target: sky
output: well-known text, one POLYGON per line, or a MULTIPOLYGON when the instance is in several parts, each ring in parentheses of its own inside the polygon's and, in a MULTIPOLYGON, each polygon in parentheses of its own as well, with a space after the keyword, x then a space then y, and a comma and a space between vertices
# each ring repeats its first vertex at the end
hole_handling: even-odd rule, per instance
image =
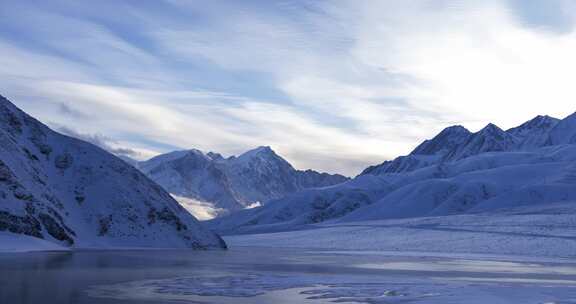
POLYGON ((433 136, 449 125, 460 124, 475 132, 491 121, 506 130, 542 113, 561 118, 576 111, 576 0, 479 0, 457 1, 431 0, 294 0, 219 0, 205 1, 183 0, 103 0, 99 1, 1 0, 0 5, 0 93, 26 111, 60 132, 88 140, 118 154, 143 159, 168 151, 193 148, 221 153, 226 156, 238 154, 258 146, 270 146, 297 168, 355 175, 366 167, 410 152, 418 143, 433 136))

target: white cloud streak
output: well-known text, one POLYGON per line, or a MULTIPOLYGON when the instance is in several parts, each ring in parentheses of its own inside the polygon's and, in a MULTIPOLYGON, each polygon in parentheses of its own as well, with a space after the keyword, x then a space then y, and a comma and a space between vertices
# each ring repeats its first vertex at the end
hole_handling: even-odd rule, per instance
POLYGON ((349 1, 341 0, 288 4, 276 1, 265 10, 238 9, 237 4, 220 2, 211 7, 200 8, 185 1, 172 1, 183 12, 203 14, 208 18, 225 15, 204 25, 187 23, 187 19, 157 22, 158 13, 141 9, 130 14, 149 23, 140 30, 155 46, 148 49, 122 38, 102 24, 42 11, 28 11, 29 18, 52 25, 43 29, 33 28, 24 21, 18 25, 54 53, 15 45, 0 35, 0 79, 11 97, 28 111, 46 121, 53 121, 92 134, 105 134, 122 144, 151 153, 164 152, 171 148, 196 148, 234 154, 258 145, 270 145, 298 167, 354 174, 371 164, 406 153, 420 141, 433 135, 449 124, 462 124, 476 130, 490 121, 509 128, 538 114, 564 116, 574 111, 576 64, 571 58, 576 51, 576 35, 573 31, 557 32, 526 26, 504 1, 349 1), (213 85, 219 90, 190 85, 185 79, 203 77, 193 69, 199 62, 232 75, 250 78, 247 73, 264 75, 279 98, 259 96, 257 91, 246 94, 225 91, 226 84, 213 85), (62 110, 63 104, 69 107, 69 114, 62 110))

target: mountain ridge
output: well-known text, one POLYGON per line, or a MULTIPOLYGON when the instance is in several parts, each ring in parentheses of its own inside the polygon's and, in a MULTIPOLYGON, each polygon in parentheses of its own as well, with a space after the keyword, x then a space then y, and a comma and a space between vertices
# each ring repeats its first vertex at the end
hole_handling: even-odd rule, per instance
MULTIPOLYGON (((444 129, 433 138, 424 141, 413 150, 410 154, 386 161, 378 165, 370 166, 359 174, 380 174, 405 172, 448 161, 454 161, 486 152, 507 151, 519 151, 533 149, 569 141, 559 138, 568 131, 556 130, 556 140, 552 139, 554 130, 564 121, 573 121, 576 127, 576 112, 562 120, 545 115, 540 115, 516 127, 510 128, 505 131, 493 123, 489 123, 482 129, 474 133, 459 125, 451 126, 444 129), (423 155, 429 156, 434 155, 438 157, 423 157, 423 155), (453 142, 446 142, 448 137, 453 142)), ((576 131, 570 136, 576 144, 576 131)), ((572 125, 564 127, 571 130, 572 125)))
MULTIPOLYGON (((170 152, 139 163, 138 168, 170 192, 176 196, 212 204, 214 216, 265 203, 274 199, 309 188, 329 186, 349 180, 342 175, 322 173, 311 170, 297 170, 290 163, 280 156, 270 146, 260 146, 238 155, 225 158, 214 152, 205 153, 195 149, 180 151, 170 152), (196 156, 191 160, 191 153, 196 156)), ((190 206, 190 210, 194 212, 194 206, 190 206)))
POLYGON ((90 143, 57 133, 24 112, 4 97, 0 96, 0 181, 0 231, 28 235, 71 248, 118 248, 137 247, 206 249, 227 247, 221 238, 204 228, 159 186, 119 158, 90 143))
POLYGON ((315 227, 319 223, 335 224, 385 219, 464 214, 469 212, 490 211, 521 206, 571 201, 576 200, 576 113, 561 120, 546 116, 539 116, 516 127, 505 131, 493 124, 488 124, 478 132, 472 133, 460 126, 447 127, 433 138, 423 142, 408 155, 370 167, 352 180, 326 188, 307 190, 272 201, 268 205, 209 221, 208 223, 213 230, 226 234, 247 234, 276 232, 315 227))

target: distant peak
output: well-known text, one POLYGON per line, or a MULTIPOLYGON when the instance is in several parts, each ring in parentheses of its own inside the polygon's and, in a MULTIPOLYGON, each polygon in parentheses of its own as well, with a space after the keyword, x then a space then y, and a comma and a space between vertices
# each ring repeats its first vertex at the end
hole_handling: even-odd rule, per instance
POLYGON ((450 133, 448 134, 461 133, 470 133, 470 131, 464 127, 460 125, 454 125, 444 129, 440 134, 445 134, 450 133))
POLYGON ((181 157, 188 157, 199 158, 210 159, 210 157, 202 151, 197 149, 189 149, 180 152, 181 157))
POLYGON ((188 150, 179 150, 170 152, 163 154, 158 155, 150 159, 149 160, 149 161, 164 162, 173 161, 178 159, 189 158, 193 157, 194 158, 198 158, 209 159, 209 157, 201 151, 196 149, 190 149, 188 150))
POLYGON ((538 124, 550 122, 556 122, 560 121, 559 119, 546 115, 539 115, 527 122, 527 124, 529 123, 534 124, 538 124))
POLYGON ((279 162, 287 164, 289 166, 291 166, 286 160, 273 151, 271 147, 267 146, 261 146, 254 149, 248 151, 244 153, 237 157, 237 160, 242 161, 247 161, 249 162, 256 159, 263 160, 266 162, 279 162))
POLYGON ((492 123, 488 123, 483 129, 478 132, 481 133, 488 133, 486 132, 492 133, 496 132, 497 133, 504 132, 501 128, 496 125, 492 123))
POLYGON ((539 115, 534 119, 545 120, 559 120, 556 118, 552 117, 548 115, 539 115))
POLYGON ((197 149, 191 149, 187 150, 188 154, 203 155, 204 155, 206 154, 202 151, 197 149))
POLYGON ((426 140, 416 147, 410 154, 413 155, 432 155, 438 153, 442 153, 453 148, 453 146, 458 145, 462 143, 470 136, 471 132, 464 127, 460 125, 454 125, 444 129, 432 139, 426 140))
POLYGON ((572 113, 571 115, 569 115, 562 120, 571 120, 576 119, 576 112, 572 113))
POLYGON ((256 148, 255 147, 254 151, 263 152, 274 152, 270 146, 260 146, 256 148))
POLYGON ((268 154, 275 155, 275 153, 270 146, 259 146, 259 147, 249 150, 241 155, 240 156, 240 157, 245 156, 255 155, 262 154, 268 154))
POLYGON ((539 115, 517 127, 512 128, 506 131, 512 134, 517 134, 522 132, 526 132, 526 130, 530 130, 538 128, 541 129, 548 129, 552 127, 557 124, 560 120, 556 118, 546 115, 539 115))
POLYGON ((208 152, 206 155, 213 160, 220 160, 225 158, 220 154, 215 152, 208 152))

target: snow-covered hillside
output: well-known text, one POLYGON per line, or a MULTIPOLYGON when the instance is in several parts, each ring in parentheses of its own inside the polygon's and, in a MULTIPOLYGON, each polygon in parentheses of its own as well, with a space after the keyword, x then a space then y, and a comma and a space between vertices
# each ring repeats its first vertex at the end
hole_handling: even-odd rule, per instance
POLYGON ((196 209, 203 214, 214 216, 220 215, 239 210, 255 205, 265 204, 272 199, 277 199, 305 189, 328 186, 341 183, 349 179, 343 176, 321 173, 311 170, 302 171, 294 169, 288 162, 278 155, 269 147, 258 147, 237 157, 233 156, 225 159, 219 154, 211 152, 207 153, 197 150, 176 151, 155 157, 138 165, 142 171, 176 197, 185 205, 189 205, 190 200, 197 202, 196 206, 202 205, 211 210, 194 208, 188 209, 194 213, 196 209))
POLYGON ((329 250, 346 250, 352 253, 360 251, 381 251, 391 255, 396 251, 399 255, 408 256, 412 253, 417 256, 469 256, 473 254, 504 256, 508 255, 519 256, 576 257, 576 201, 560 203, 552 203, 486 212, 459 215, 338 223, 326 223, 310 226, 311 229, 272 233, 228 236, 224 238, 231 247, 243 246, 280 248, 284 247, 329 250))
POLYGON ((187 212, 165 191, 132 166, 94 145, 56 133, 17 108, 4 97, 0 97, 0 187, 0 231, 42 239, 65 247, 84 248, 148 247, 165 248, 224 248, 225 244, 218 236, 200 226, 197 220, 187 212))
POLYGON ((570 126, 575 124, 576 114, 561 121, 545 116, 540 116, 516 128, 505 131, 491 124, 476 133, 471 133, 459 126, 447 128, 434 138, 423 143, 409 155, 365 170, 363 174, 348 182, 330 187, 297 193, 271 202, 266 206, 240 212, 227 217, 214 220, 209 223, 215 230, 228 234, 271 232, 298 229, 320 222, 339 223, 386 219, 459 214, 566 201, 576 201, 576 148, 570 126))
POLYGON ((372 166, 364 170, 361 174, 383 175, 381 174, 408 172, 435 164, 454 161, 487 152, 518 151, 531 150, 546 146, 571 143, 567 137, 576 136, 576 131, 572 135, 563 129, 574 130, 569 126, 576 123, 576 115, 561 120, 547 116, 538 116, 517 127, 504 131, 494 124, 489 124, 480 131, 473 133, 461 126, 452 126, 445 129, 432 139, 424 141, 408 155, 399 157, 391 161, 386 161, 380 165, 372 166))

